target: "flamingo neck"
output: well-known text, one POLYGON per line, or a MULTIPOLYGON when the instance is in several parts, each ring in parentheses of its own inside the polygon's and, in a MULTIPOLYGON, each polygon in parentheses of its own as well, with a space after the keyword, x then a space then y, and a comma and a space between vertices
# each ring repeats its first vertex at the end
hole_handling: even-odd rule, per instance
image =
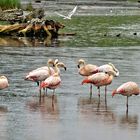
POLYGON ((113 98, 116 93, 117 95, 117 91, 115 90, 113 90, 112 95, 113 98))
POLYGON ((49 75, 51 75, 51 73, 50 64, 48 62, 47 66, 48 66, 49 75))
POLYGON ((56 64, 55 67, 55 74, 53 75, 57 75, 55 76, 59 75, 59 71, 58 64, 56 64))

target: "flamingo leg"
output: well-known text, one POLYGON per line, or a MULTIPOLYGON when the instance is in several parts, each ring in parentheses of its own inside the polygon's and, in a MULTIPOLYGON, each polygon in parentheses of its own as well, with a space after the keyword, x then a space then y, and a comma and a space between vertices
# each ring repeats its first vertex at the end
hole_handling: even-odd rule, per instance
POLYGON ((41 98, 41 88, 39 88, 39 95, 41 98))
POLYGON ((107 96, 106 98, 107 92, 107 86, 105 86, 105 104, 107 104, 107 96))
POLYGON ((41 82, 39 82, 39 95, 41 98, 41 86, 40 88, 41 82))
POLYGON ((53 90, 52 101, 52 107, 54 110, 54 97, 55 89, 53 90))
POLYGON ((126 111, 128 114, 128 95, 127 97, 126 105, 127 109, 126 111))
POLYGON ((47 87, 45 91, 45 92, 47 96, 47 87))
POLYGON ((99 102, 100 100, 100 87, 98 87, 98 92, 99 102))
POLYGON ((45 95, 45 88, 43 88, 43 98, 45 95))
POLYGON ((92 84, 90 84, 90 100, 92 97, 92 84))

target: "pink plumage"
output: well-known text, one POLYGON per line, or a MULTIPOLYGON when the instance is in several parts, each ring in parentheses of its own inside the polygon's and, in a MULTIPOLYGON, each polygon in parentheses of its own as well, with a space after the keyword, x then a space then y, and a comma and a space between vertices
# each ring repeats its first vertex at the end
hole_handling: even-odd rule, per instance
POLYGON ((59 74, 56 74, 52 75, 45 80, 46 81, 41 82, 41 86, 39 87, 44 88, 55 89, 59 87, 61 82, 61 78, 60 78, 59 74))
POLYGON ((0 90, 7 88, 9 85, 7 77, 3 76, 0 76, 0 90))
POLYGON ((140 93, 140 91, 139 86, 134 82, 131 81, 127 82, 118 87, 117 89, 113 90, 112 94, 112 98, 115 94, 120 94, 127 97, 126 105, 127 109, 126 111, 128 114, 128 97, 129 97, 133 95, 139 95, 140 93))
MULTIPOLYGON (((93 74, 93 73, 97 68, 97 66, 92 64, 86 64, 84 60, 83 59, 79 59, 78 62, 78 69, 79 67, 78 72, 81 76, 89 76, 93 74)), ((92 96, 92 83, 90 86, 90 99, 92 96)))
POLYGON ((90 64, 86 64, 84 60, 83 59, 79 59, 78 64, 79 71, 78 69, 79 74, 83 76, 87 76, 92 75, 95 70, 96 70, 97 66, 95 65, 90 64))
POLYGON ((34 70, 30 72, 29 73, 25 78, 25 80, 34 81, 42 81, 49 77, 51 75, 55 73, 53 72, 55 72, 53 68, 49 67, 51 68, 47 68, 43 69, 45 68, 41 69, 42 68, 34 70))
POLYGON ((106 97, 107 89, 107 85, 110 85, 111 84, 113 79, 113 75, 111 74, 107 74, 103 72, 99 72, 101 73, 97 73, 89 76, 85 78, 82 82, 83 83, 81 84, 88 83, 95 85, 98 89, 98 91, 99 89, 98 94, 100 100, 100 88, 101 86, 105 86, 105 103, 106 101, 106 97))
POLYGON ((114 96, 116 94, 120 94, 125 96, 129 96, 136 95, 140 94, 140 90, 138 85, 134 82, 130 81, 131 82, 127 82, 118 87, 117 89, 112 92, 112 96, 114 96))

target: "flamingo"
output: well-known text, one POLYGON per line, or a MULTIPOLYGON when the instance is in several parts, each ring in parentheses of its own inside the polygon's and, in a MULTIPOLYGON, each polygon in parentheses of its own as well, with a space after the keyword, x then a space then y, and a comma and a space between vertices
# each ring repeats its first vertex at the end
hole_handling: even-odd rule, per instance
POLYGON ((134 82, 131 81, 124 83, 117 88, 118 89, 113 90, 112 94, 112 98, 115 94, 120 94, 127 97, 126 105, 127 109, 126 111, 128 112, 128 97, 129 97, 133 95, 139 95, 140 93, 140 91, 139 86, 134 82))
MULTIPOLYGON (((106 88, 106 86, 111 84, 114 76, 113 73, 113 72, 106 73, 102 72, 98 73, 91 75, 87 77, 82 81, 82 85, 86 83, 89 83, 95 85, 98 89, 98 93, 99 99, 100 101, 100 88, 101 86, 105 86, 106 88)), ((106 101, 106 96, 107 90, 105 90, 105 103, 106 101)))
POLYGON ((54 97, 55 89, 59 87, 61 83, 60 73, 59 72, 59 68, 57 67, 64 67, 65 71, 66 69, 66 65, 65 67, 64 63, 60 62, 56 64, 55 67, 55 73, 47 78, 46 80, 41 82, 40 88, 48 88, 53 90, 53 95, 54 97))
MULTIPOLYGON (((95 65, 90 64, 86 64, 84 60, 83 59, 79 59, 78 64, 79 65, 77 65, 79 69, 78 72, 81 76, 89 76, 93 74, 93 73, 97 68, 97 66, 95 65)), ((92 96, 92 84, 90 84, 90 99, 92 96)))
POLYGON ((116 77, 120 76, 119 75, 119 70, 111 63, 107 63, 109 64, 102 65, 96 68, 94 72, 93 73, 101 72, 105 72, 106 73, 111 71, 112 73, 113 71, 113 75, 116 77))
POLYGON ((6 76, 0 76, 0 90, 7 88, 9 85, 8 80, 6 76))
POLYGON ((36 69, 30 72, 29 73, 25 78, 25 80, 33 81, 38 83, 39 86, 39 82, 44 80, 54 73, 55 72, 53 68, 49 66, 52 65, 50 64, 54 65, 54 61, 51 59, 49 59, 47 63, 47 66, 44 66, 36 69))
MULTIPOLYGON (((37 82, 38 86, 39 86, 41 81, 45 80, 47 78, 51 75, 55 73, 54 69, 51 67, 50 68, 51 63, 53 66, 58 63, 58 59, 55 60, 55 61, 51 59, 49 59, 47 63, 47 66, 44 66, 36 69, 30 72, 29 73, 25 78, 25 80, 34 81, 32 82, 37 82)), ((41 91, 39 87, 40 96, 41 95, 41 91)), ((46 92, 47 94, 47 90, 46 88, 46 92)))

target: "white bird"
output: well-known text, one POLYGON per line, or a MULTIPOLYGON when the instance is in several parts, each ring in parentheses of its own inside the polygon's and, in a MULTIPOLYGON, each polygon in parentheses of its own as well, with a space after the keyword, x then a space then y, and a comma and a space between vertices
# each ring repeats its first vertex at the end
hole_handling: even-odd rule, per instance
POLYGON ((111 63, 107 63, 109 64, 100 65, 102 66, 97 67, 95 71, 93 71, 94 74, 98 72, 102 72, 107 73, 111 72, 113 75, 113 76, 118 77, 119 75, 119 70, 111 63))
POLYGON ((72 15, 76 12, 77 8, 77 6, 75 6, 73 10, 70 12, 69 12, 67 16, 64 15, 57 12, 55 12, 56 14, 62 17, 64 18, 62 19, 71 19, 72 15))

